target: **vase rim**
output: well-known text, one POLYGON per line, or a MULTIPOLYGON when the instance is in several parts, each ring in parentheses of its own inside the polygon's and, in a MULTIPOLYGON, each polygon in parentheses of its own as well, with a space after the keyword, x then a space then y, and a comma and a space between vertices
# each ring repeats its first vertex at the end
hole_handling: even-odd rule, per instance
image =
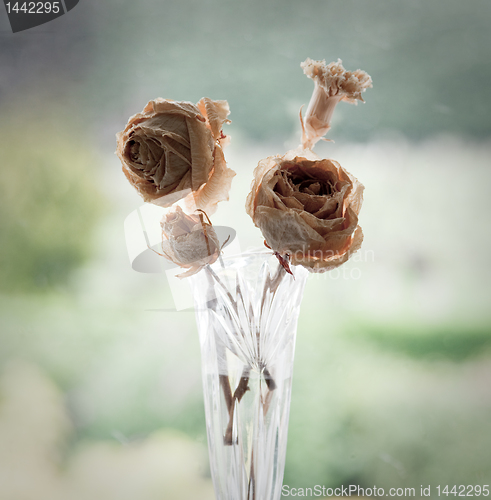
POLYGON ((221 255, 219 259, 210 266, 215 269, 225 266, 225 268, 233 268, 237 266, 238 263, 241 268, 242 267, 239 263, 249 261, 256 261, 260 259, 265 260, 269 259, 274 257, 274 252, 268 249, 256 248, 251 249, 229 255, 221 255))

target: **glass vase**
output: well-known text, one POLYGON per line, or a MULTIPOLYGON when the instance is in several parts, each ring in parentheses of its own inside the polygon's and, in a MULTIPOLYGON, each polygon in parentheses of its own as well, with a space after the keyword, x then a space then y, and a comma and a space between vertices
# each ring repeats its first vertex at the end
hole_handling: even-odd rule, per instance
POLYGON ((265 251, 217 261, 191 278, 201 350, 203 383, 210 466, 217 500, 280 500, 286 451, 294 353, 298 314, 308 271, 299 266, 291 268, 293 275, 288 273, 275 256, 265 251))

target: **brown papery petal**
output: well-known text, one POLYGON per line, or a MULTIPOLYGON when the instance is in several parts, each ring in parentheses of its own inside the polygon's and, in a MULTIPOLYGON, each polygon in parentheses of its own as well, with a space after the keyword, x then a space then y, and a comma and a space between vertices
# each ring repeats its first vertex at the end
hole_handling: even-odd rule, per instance
POLYGON ((321 208, 316 212, 312 211, 312 215, 319 219, 327 219, 341 217, 342 213, 343 198, 341 193, 337 193, 335 196, 331 197, 325 199, 325 202, 321 208))
POLYGON ((167 134, 171 131, 177 141, 181 142, 185 146, 189 148, 189 137, 187 127, 187 122, 188 116, 178 113, 171 114, 161 114, 147 120, 138 127, 145 135, 159 138, 167 134))
POLYGON ((363 234, 362 229, 358 226, 355 231, 348 251, 344 254, 332 257, 328 254, 326 254, 325 258, 321 257, 318 253, 313 253, 313 255, 298 256, 294 256, 291 263, 294 265, 301 265, 307 268, 312 272, 319 273, 331 270, 347 262, 352 255, 360 249, 363 241, 363 234))
POLYGON ((216 211, 218 203, 229 199, 229 193, 233 177, 237 174, 227 166, 222 149, 217 143, 214 152, 214 169, 207 183, 194 193, 192 193, 192 198, 197 208, 204 210, 209 216, 216 211))
POLYGON ((187 265, 197 263, 201 263, 206 260, 220 247, 215 232, 211 226, 207 226, 205 235, 205 231, 201 227, 197 230, 191 231, 190 233, 173 238, 169 242, 175 257, 179 265, 187 265))
POLYGON ((313 213, 318 211, 324 206, 325 202, 325 197, 311 195, 304 193, 296 192, 293 196, 302 204, 305 211, 309 213, 313 213))
POLYGON ((258 227, 260 227, 265 239, 272 248, 280 253, 289 253, 304 250, 312 246, 319 249, 324 243, 324 239, 313 229, 305 222, 299 214, 292 210, 284 211, 261 206, 256 209, 255 220, 258 227))
POLYGON ((348 173, 349 176, 352 181, 353 187, 347 198, 346 202, 353 210, 358 216, 360 212, 363 201, 363 197, 364 187, 355 177, 348 173))
POLYGON ((274 178, 276 182, 275 187, 274 185, 274 190, 278 195, 283 196, 290 196, 293 194, 293 190, 291 184, 287 181, 285 177, 278 172, 277 171, 274 178))
POLYGON ((202 98, 197 104, 198 107, 202 114, 205 118, 215 140, 220 140, 222 128, 224 123, 230 121, 226 119, 230 111, 228 102, 223 100, 219 101, 213 101, 208 98, 202 98))
POLYGON ((194 192, 208 180, 209 174, 213 166, 212 148, 210 148, 210 136, 206 133, 204 133, 203 127, 207 130, 206 125, 199 121, 193 120, 195 121, 188 121, 188 129, 190 141, 192 167, 192 188, 194 192))
POLYGON ((279 197, 279 199, 278 200, 274 199, 275 204, 276 208, 280 208, 281 207, 280 203, 282 203, 287 207, 293 209, 298 209, 303 211, 304 207, 302 203, 294 197, 279 197))
POLYGON ((325 242, 322 249, 326 251, 331 251, 337 254, 345 252, 349 245, 349 243, 358 223, 358 217, 350 207, 348 207, 345 214, 344 228, 330 233, 326 235, 325 242))
POLYGON ((247 197, 245 206, 247 214, 254 220, 255 207, 258 205, 257 200, 258 191, 263 179, 268 171, 274 173, 277 169, 282 156, 278 155, 277 156, 269 157, 260 161, 253 172, 253 180, 251 184, 251 190, 247 197))
POLYGON ((325 220, 319 219, 313 215, 303 211, 304 212, 299 213, 300 217, 313 229, 321 236, 324 237, 335 231, 340 231, 344 229, 345 221, 346 220, 344 217, 333 219, 329 219, 325 220))
POLYGON ((172 112, 172 114, 178 114, 190 118, 194 118, 199 120, 205 122, 205 118, 201 116, 197 107, 192 103, 184 101, 176 101, 168 99, 157 98, 157 99, 150 101, 144 109, 144 113, 163 113, 172 112))

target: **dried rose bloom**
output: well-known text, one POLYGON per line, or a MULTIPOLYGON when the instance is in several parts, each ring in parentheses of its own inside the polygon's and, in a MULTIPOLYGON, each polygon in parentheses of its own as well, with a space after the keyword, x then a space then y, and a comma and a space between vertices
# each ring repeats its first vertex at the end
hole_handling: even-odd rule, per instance
POLYGON ((322 272, 336 267, 347 261, 350 256, 360 248, 363 238, 362 230, 358 225, 358 216, 362 203, 363 186, 334 160, 321 159, 309 150, 291 151, 283 156, 273 156, 260 161, 254 172, 254 178, 251 192, 246 201, 246 210, 262 233, 268 246, 282 256, 288 255, 293 265, 302 265, 314 272, 322 272))
POLYGON ((336 62, 332 62, 326 65, 325 60, 317 61, 308 58, 301 65, 305 74, 314 80, 315 86, 302 127, 303 131, 302 144, 304 148, 310 148, 328 132, 334 108, 342 100, 356 104, 358 100, 363 101, 361 95, 367 88, 372 87, 372 79, 366 72, 359 70, 352 72, 345 70, 340 59, 336 62))
POLYGON ((189 207, 201 209, 213 214, 219 201, 227 200, 232 178, 235 174, 231 169, 227 168, 222 149, 228 138, 222 132, 223 123, 228 122, 229 107, 227 101, 213 101, 205 97, 195 105, 188 102, 180 102, 158 98, 149 102, 142 112, 130 118, 124 130, 117 134, 117 154, 121 161, 125 175, 145 201, 166 207, 185 197, 189 207))
POLYGON ((198 214, 188 215, 177 205, 176 209, 164 215, 161 224, 163 238, 162 245, 162 252, 164 257, 181 267, 189 269, 184 273, 177 276, 181 278, 190 276, 200 271, 203 267, 216 261, 220 253, 220 246, 218 238, 211 224, 206 222, 202 213, 198 214))

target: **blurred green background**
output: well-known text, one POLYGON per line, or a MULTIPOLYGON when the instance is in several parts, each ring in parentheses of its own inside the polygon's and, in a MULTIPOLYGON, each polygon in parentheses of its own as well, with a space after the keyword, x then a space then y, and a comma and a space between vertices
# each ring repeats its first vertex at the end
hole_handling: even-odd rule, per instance
POLYGON ((491 484, 491 230, 488 218, 491 214, 491 107, 487 96, 491 72, 490 0, 413 0, 409 2, 384 0, 255 0, 107 1, 82 0, 76 8, 51 23, 12 35, 5 12, 0 8, 0 492, 1 500, 176 499, 214 498, 208 470, 198 340, 192 311, 176 312, 165 276, 135 273, 128 262, 122 222, 142 202, 121 173, 115 151, 115 133, 151 99, 158 96, 195 102, 203 96, 230 101, 232 143, 225 152, 230 166, 237 171, 230 202, 219 209, 213 223, 238 228, 241 247, 259 246, 262 239, 243 209, 254 167, 261 158, 286 151, 299 143, 298 109, 308 102, 313 87, 298 65, 306 58, 341 60, 348 69, 364 68, 373 78, 374 88, 366 91, 364 106, 338 105, 329 137, 336 142, 317 145, 317 154, 336 159, 367 186, 360 221, 366 235, 363 250, 339 271, 309 278, 299 323, 285 484, 295 487, 358 485, 365 487, 412 487, 446 485, 491 484))

